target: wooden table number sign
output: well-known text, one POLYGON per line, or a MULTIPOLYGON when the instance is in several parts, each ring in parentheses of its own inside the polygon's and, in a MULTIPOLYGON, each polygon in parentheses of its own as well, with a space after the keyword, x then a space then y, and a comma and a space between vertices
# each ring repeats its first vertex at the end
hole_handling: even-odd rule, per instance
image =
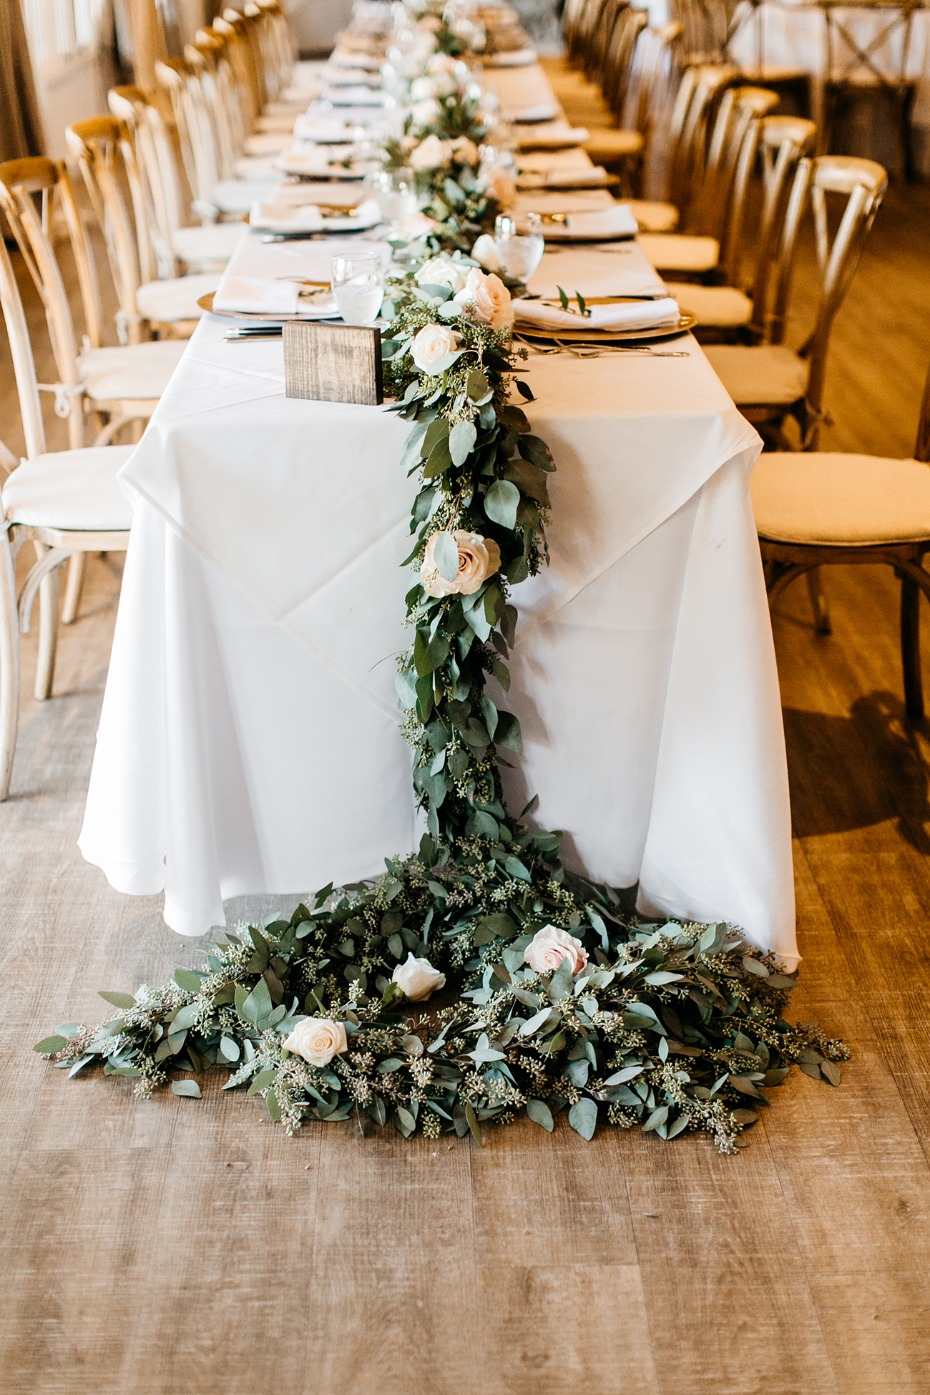
POLYGON ((382 398, 381 329, 305 321, 290 321, 283 324, 283 337, 286 397, 369 405, 381 404, 382 398))

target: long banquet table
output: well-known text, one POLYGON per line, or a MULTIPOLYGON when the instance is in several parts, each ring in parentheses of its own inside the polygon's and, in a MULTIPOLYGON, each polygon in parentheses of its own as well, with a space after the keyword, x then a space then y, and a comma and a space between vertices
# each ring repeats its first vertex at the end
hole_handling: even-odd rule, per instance
MULTIPOLYGON (((185 935, 225 922, 223 901, 244 893, 288 893, 375 875, 388 857, 414 848, 420 832, 394 690, 395 656, 408 642, 402 623, 411 485, 398 465, 407 425, 385 409, 290 399, 284 395, 282 341, 227 343, 221 319, 205 315, 122 478, 136 508, 80 848, 122 893, 164 893, 164 919, 185 935)), ((752 941, 796 963, 790 831, 784 746, 770 626, 747 484, 760 441, 727 396, 696 342, 688 336, 671 345, 682 357, 611 353, 589 358, 530 351, 525 375, 537 398, 527 410, 555 456, 549 568, 514 591, 520 615, 508 703, 523 724, 524 755, 506 777, 511 808, 539 795, 533 820, 565 831, 565 863, 620 887, 636 886, 643 913, 739 923, 752 941)), ((231 268, 276 278, 331 244, 267 244, 246 228, 231 268)), ((598 267, 643 255, 629 244, 572 249, 598 267)), ((540 274, 559 272, 548 250, 540 274)))

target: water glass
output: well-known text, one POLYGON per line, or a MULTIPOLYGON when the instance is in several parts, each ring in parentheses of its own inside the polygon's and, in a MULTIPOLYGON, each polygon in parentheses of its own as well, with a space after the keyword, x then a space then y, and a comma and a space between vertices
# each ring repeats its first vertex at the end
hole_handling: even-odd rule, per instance
POLYGON ((545 249, 541 216, 534 212, 498 215, 495 223, 494 242, 502 266, 508 276, 527 282, 539 266, 545 249))
POLYGON ((375 195, 382 218, 396 231, 402 232, 418 212, 418 201, 415 172, 407 167, 391 170, 383 170, 375 177, 375 195))
POLYGON ((346 324, 371 325, 380 310, 384 293, 384 270, 380 254, 341 255, 333 257, 331 265, 331 286, 338 311, 346 324))

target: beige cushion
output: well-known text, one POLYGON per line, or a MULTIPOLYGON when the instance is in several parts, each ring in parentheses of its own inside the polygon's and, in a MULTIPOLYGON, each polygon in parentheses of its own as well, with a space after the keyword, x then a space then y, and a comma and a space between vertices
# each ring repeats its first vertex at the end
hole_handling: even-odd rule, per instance
POLYGON ((790 405, 802 399, 807 389, 809 364, 784 345, 741 346, 733 345, 708 345, 704 352, 737 406, 790 405))
POLYGON ((140 314, 150 321, 168 323, 198 319, 203 313, 197 303, 200 298, 216 290, 219 279, 219 273, 202 273, 186 277, 168 278, 143 284, 137 291, 136 302, 140 314))
POLYGON ((132 510, 129 500, 116 481, 116 475, 133 452, 133 446, 104 446, 49 453, 24 462, 12 473, 2 490, 4 514, 7 522, 77 531, 125 531, 131 527, 132 510))
POLYGON ((588 128, 588 137, 584 142, 584 148, 595 164, 606 164, 623 157, 637 154, 642 151, 644 143, 643 135, 638 131, 619 128, 599 127, 594 129, 588 128))
MULTIPOLYGON (((275 112, 270 112, 266 109, 255 121, 255 133, 247 139, 251 141, 278 140, 284 137, 288 145, 293 137, 294 119, 294 112, 290 110, 275 112)), ((270 143, 267 149, 272 149, 270 143)))
POLYGON ((772 541, 833 546, 906 542, 930 539, 930 466, 912 459, 901 460, 864 455, 818 452, 779 453, 762 454, 751 477, 751 493, 759 535, 772 541))
POLYGON ((715 238, 683 234, 656 234, 642 233, 639 238, 640 245, 648 258, 657 269, 664 270, 698 273, 712 270, 719 262, 719 244, 715 238))
POLYGON ((699 324, 708 327, 732 328, 748 324, 751 318, 752 300, 738 288, 727 286, 712 287, 691 283, 666 282, 669 294, 679 301, 681 306, 697 315, 699 324))
POLYGON ((180 260, 192 266, 215 266, 221 268, 228 262, 243 235, 244 228, 242 224, 228 223, 178 228, 172 235, 172 250, 180 260))
POLYGON ((624 199, 630 208, 642 233, 669 233, 677 226, 679 219, 679 211, 675 205, 663 202, 635 199, 624 199))
POLYGON ((148 401, 161 396, 186 346, 185 340, 167 340, 136 345, 89 349, 79 357, 78 363, 81 379, 91 397, 101 401, 148 401))

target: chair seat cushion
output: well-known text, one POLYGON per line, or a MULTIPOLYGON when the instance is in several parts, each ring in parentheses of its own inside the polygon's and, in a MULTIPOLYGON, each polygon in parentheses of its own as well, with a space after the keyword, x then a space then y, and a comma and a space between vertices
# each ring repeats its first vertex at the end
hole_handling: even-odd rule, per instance
POLYGON ((737 406, 791 405, 804 397, 807 387, 809 372, 808 362, 783 345, 740 346, 736 345, 707 345, 705 354, 737 406))
POLYGON ((91 397, 100 401, 144 401, 158 399, 163 393, 186 346, 185 340, 167 340, 136 345, 88 349, 79 357, 78 364, 81 379, 91 397))
POLYGON ((680 305, 696 315, 700 325, 708 327, 731 328, 749 324, 752 311, 752 301, 743 291, 731 286, 708 286, 692 283, 666 282, 669 294, 679 301, 680 305))
POLYGON ((48 453, 23 462, 12 474, 2 488, 3 515, 9 523, 74 531, 108 532, 129 530, 132 520, 132 506, 116 480, 116 475, 133 452, 133 446, 104 446, 48 453))
POLYGON ((595 164, 604 164, 620 158, 637 154, 642 151, 644 144, 643 136, 639 131, 621 128, 599 127, 588 130, 588 137, 584 142, 584 148, 595 164))
MULTIPOLYGON (((294 120, 295 112, 287 110, 275 113, 271 113, 266 110, 256 118, 254 133, 249 137, 247 142, 256 142, 260 143, 268 141, 267 149, 270 150, 272 140, 279 141, 283 138, 286 144, 290 144, 293 137, 294 120)), ((263 153, 259 149, 253 153, 263 153)))
POLYGON ((261 131, 247 137, 244 144, 244 154, 248 156, 273 156, 279 153, 293 143, 293 127, 294 123, 292 118, 286 130, 280 129, 273 131, 261 131))
POLYGON ((658 234, 672 232, 679 222, 679 211, 674 204, 656 201, 635 199, 624 199, 630 208, 641 232, 658 234))
POLYGON ((639 238, 640 246, 656 269, 694 273, 710 271, 717 266, 719 259, 719 242, 713 237, 683 234, 658 234, 642 233, 639 238))
POLYGON ((136 295, 136 301, 139 312, 143 317, 153 322, 168 323, 197 319, 203 314, 197 303, 200 298, 216 290, 219 280, 219 273, 202 273, 185 277, 167 278, 140 285, 136 295))
POLYGON ((210 266, 223 267, 228 262, 244 233, 244 225, 229 223, 177 228, 172 236, 172 251, 182 261, 192 266, 210 266))
POLYGON ((751 491, 758 532, 764 539, 789 543, 832 546, 895 543, 930 539, 930 466, 914 460, 828 452, 777 452, 760 456, 751 478, 751 491))

